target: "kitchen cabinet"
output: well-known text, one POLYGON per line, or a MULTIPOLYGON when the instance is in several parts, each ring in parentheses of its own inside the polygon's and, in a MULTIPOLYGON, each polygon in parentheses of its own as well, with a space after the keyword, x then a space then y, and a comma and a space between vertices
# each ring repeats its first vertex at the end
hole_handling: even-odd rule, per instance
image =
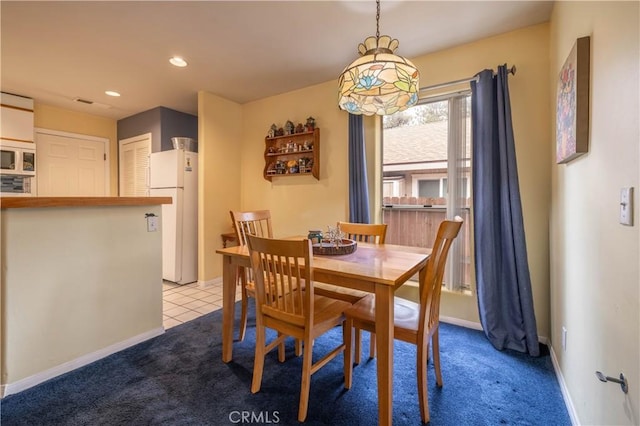
POLYGON ((33 99, 2 92, 0 95, 0 103, 1 107, 0 116, 0 137, 5 140, 23 142, 34 142, 34 122, 33 99))

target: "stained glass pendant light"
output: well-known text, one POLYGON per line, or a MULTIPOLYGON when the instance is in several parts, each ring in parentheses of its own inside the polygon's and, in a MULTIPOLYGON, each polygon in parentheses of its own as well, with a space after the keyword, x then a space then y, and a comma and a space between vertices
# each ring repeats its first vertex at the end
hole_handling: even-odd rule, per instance
POLYGON ((398 40, 385 35, 379 36, 380 0, 376 0, 377 7, 376 22, 376 35, 368 37, 363 43, 359 44, 358 49, 361 56, 345 68, 339 79, 339 107, 353 114, 374 115, 390 115, 396 112, 402 111, 416 104, 418 100, 419 80, 419 72, 413 63, 407 59, 393 53, 399 45, 398 40))

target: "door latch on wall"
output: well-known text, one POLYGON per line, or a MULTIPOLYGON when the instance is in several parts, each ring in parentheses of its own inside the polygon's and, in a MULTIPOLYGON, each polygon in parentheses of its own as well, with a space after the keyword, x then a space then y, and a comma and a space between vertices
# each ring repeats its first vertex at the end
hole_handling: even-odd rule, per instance
POLYGON ((624 376, 623 373, 620 373, 619 379, 607 376, 606 376, 602 373, 600 371, 596 371, 596 375, 600 381, 605 382, 611 382, 620 384, 622 390, 626 395, 628 392, 628 384, 627 380, 624 376))

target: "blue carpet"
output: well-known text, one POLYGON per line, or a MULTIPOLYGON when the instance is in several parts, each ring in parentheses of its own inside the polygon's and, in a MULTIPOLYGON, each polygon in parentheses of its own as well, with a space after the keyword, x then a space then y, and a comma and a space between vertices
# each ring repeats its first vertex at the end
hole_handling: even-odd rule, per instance
MULTIPOLYGON (((173 425, 296 424, 302 359, 294 356, 292 340, 287 342, 287 362, 278 364, 275 350, 267 356, 261 392, 254 394, 250 392, 255 332, 251 316, 245 340, 234 344, 234 360, 226 365, 221 360, 221 310, 173 328, 162 335, 2 400, 0 418, 1 425, 173 425)), ((495 351, 482 332, 440 323, 441 358, 444 388, 436 388, 432 364, 429 369, 429 400, 432 425, 571 425, 547 350, 537 358, 510 351, 495 351)), ((342 359, 340 355, 312 376, 308 425, 377 425, 376 360, 364 361, 354 369, 354 381, 351 391, 343 388, 342 359)), ((394 390, 393 421, 395 425, 420 425, 415 373, 415 346, 396 341, 394 356, 394 390)), ((341 328, 336 328, 315 342, 314 357, 319 358, 341 340, 341 328)), ((363 347, 368 349, 368 333, 364 333, 363 347)))

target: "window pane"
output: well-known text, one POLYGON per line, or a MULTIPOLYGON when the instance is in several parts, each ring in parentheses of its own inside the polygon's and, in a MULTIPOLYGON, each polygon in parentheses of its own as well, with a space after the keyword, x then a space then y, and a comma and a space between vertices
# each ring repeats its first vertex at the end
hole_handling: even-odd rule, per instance
POLYGON ((459 215, 466 222, 456 242, 458 246, 450 251, 448 263, 450 267, 445 279, 448 289, 470 289, 471 266, 469 225, 470 189, 470 96, 457 94, 449 98, 420 104, 402 112, 383 117, 383 206, 396 206, 383 208, 383 220, 388 226, 386 243, 423 247, 432 247, 440 221, 459 215), (403 185, 401 192, 391 191, 390 179, 402 179, 403 185))
POLYGON ((418 183, 418 197, 428 197, 435 198, 440 197, 440 180, 420 180, 418 183))

